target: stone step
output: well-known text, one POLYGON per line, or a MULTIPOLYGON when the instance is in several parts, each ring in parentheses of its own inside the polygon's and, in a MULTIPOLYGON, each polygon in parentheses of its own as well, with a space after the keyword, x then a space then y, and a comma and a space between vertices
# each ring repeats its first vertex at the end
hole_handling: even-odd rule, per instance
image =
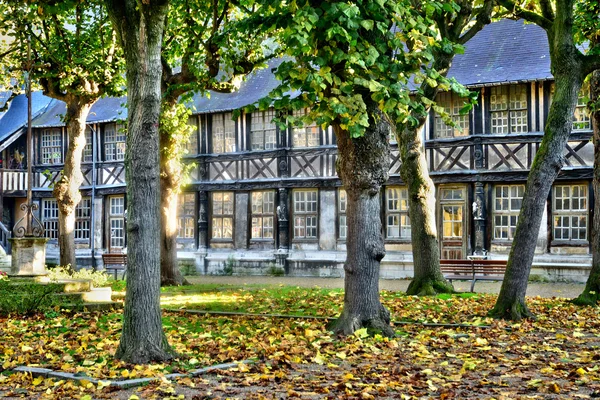
POLYGON ((112 301, 112 291, 110 287, 105 288, 92 288, 88 291, 76 292, 71 292, 59 293, 55 295, 58 297, 60 297, 63 303, 103 303, 112 301))
POLYGON ((65 304, 62 308, 69 309, 79 311, 103 311, 118 310, 123 308, 123 302, 116 302, 110 301, 112 302, 77 303, 71 304, 65 304))

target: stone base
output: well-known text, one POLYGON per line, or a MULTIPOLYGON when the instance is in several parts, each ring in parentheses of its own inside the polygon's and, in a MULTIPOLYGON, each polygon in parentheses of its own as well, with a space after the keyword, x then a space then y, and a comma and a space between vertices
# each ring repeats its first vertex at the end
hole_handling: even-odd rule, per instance
POLYGON ((47 274, 45 262, 46 262, 46 248, 47 238, 28 237, 22 238, 10 238, 12 249, 12 256, 11 271, 10 275, 15 276, 34 276, 47 274))

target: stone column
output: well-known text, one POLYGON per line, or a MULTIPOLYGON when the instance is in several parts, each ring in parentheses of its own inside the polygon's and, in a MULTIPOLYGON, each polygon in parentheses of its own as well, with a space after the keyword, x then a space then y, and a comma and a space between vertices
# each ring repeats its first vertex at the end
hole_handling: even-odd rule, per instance
POLYGON ((488 252, 485 249, 485 239, 486 221, 484 217, 486 214, 486 204, 485 199, 484 186, 482 182, 478 181, 475 185, 474 202, 472 206, 475 230, 475 238, 474 255, 484 255, 488 252))
POLYGON ((289 220, 290 216, 289 201, 289 189, 285 188, 279 188, 278 193, 277 219, 278 237, 278 249, 275 253, 275 256, 277 265, 285 270, 286 274, 288 273, 287 259, 289 252, 289 220))
POLYGON ((234 245, 236 249, 247 249, 248 245, 248 210, 249 194, 246 192, 235 192, 235 205, 234 236, 234 245))
POLYGON ((336 193, 335 189, 321 189, 319 192, 320 203, 319 201, 319 250, 335 250, 337 241, 336 235, 336 231, 334 228, 336 225, 336 193))
POLYGON ((104 230, 103 205, 103 197, 101 196, 95 195, 93 202, 93 214, 92 216, 94 224, 94 229, 91 233, 92 237, 91 238, 93 245, 94 250, 91 255, 94 260, 92 265, 95 265, 97 269, 103 269, 103 265, 101 265, 101 257, 98 253, 103 252, 103 234, 104 230))
POLYGON ((198 274, 206 274, 206 270, 205 259, 207 254, 209 243, 208 220, 208 193, 205 191, 200 191, 198 196, 199 202, 198 207, 198 250, 196 253, 195 267, 198 274))
POLYGON ((46 275, 46 248, 47 238, 39 237, 25 237, 21 238, 10 238, 12 249, 11 275, 18 276, 29 276, 46 275))

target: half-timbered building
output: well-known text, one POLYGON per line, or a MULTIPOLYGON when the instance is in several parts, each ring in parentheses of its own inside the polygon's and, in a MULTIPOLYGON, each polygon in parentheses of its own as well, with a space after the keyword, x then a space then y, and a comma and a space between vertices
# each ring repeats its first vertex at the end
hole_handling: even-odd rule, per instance
MULTIPOLYGON (((278 84, 271 70, 278 62, 272 61, 269 68, 252 73, 236 93, 194 97, 190 124, 195 127, 185 160, 195 164, 190 181, 179 201, 179 255, 183 263, 199 274, 217 274, 232 266, 234 273, 263 274, 280 267, 289 275, 342 276, 346 234, 346 194, 336 172, 337 146, 332 131, 314 125, 281 129, 272 121, 278 110, 243 113, 234 120, 232 111, 256 102, 278 84)), ((488 25, 466 45, 465 53, 457 56, 449 74, 478 94, 477 104, 468 115, 459 113, 465 101, 450 93, 441 93, 436 100, 452 118, 454 127, 432 112, 423 132, 430 173, 436 185, 436 213, 442 258, 464 258, 475 253, 506 259, 515 230, 527 175, 542 138, 553 90, 553 84, 546 35, 538 26, 505 20, 488 25)), ((101 99, 90 111, 83 165, 85 181, 82 187, 83 200, 77 209, 76 240, 81 264, 101 267, 101 253, 126 249, 126 200, 124 171, 126 99, 101 99)), ((0 226, 0 242, 6 249, 11 227, 20 216, 20 206, 25 200, 27 162, 33 162, 34 196, 49 241, 48 261, 58 259, 56 240, 58 233, 58 211, 51 187, 60 175, 67 139, 63 121, 65 104, 34 94, 34 153, 31 159, 25 153, 26 108, 24 96, 15 98, 0 123, 2 222, 0 226)), ((590 118, 585 108, 585 88, 577 108, 571 138, 564 152, 565 164, 548 197, 544 221, 539 234, 533 272, 554 279, 584 280, 589 269, 591 225, 593 202, 591 186, 593 155, 590 118)), ((412 276, 411 231, 406 188, 399 175, 400 162, 396 142, 391 138, 390 178, 381 193, 383 230, 387 252, 382 264, 382 276, 398 278, 412 276)))

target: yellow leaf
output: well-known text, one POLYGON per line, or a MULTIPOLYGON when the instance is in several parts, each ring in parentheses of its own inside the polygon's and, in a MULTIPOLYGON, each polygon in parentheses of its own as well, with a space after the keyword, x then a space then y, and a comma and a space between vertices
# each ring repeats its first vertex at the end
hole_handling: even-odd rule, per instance
POLYGON ((475 343, 478 346, 483 346, 488 345, 488 341, 486 339, 482 338, 476 338, 475 343))
POLYGON ((323 365, 325 363, 325 359, 324 358, 320 352, 321 351, 317 351, 317 355, 313 358, 313 361, 320 365, 323 365))
POLYGON ((38 376, 32 381, 32 385, 35 386, 37 386, 41 384, 44 380, 43 376, 38 376))
POLYGON ((368 335, 367 328, 362 328, 355 331, 354 334, 357 338, 363 338, 368 337, 368 335))
POLYGON ((110 386, 111 382, 109 381, 98 381, 98 385, 97 389, 100 390, 101 390, 106 387, 110 386))
POLYGON ((32 351, 33 349, 32 347, 25 345, 24 345, 21 347, 21 351, 26 352, 32 351))
POLYGON ((82 364, 84 366, 90 366, 95 364, 95 361, 91 360, 84 360, 82 364))
POLYGON ((121 372, 121 376, 125 378, 127 378, 131 375, 130 374, 128 370, 122 370, 121 372))
POLYGON ((139 397, 136 395, 131 395, 129 398, 129 400, 139 400, 139 397))
POLYGON ((582 333, 578 331, 574 331, 576 332, 573 332, 573 337, 579 338, 581 337, 585 337, 585 334, 582 333))
POLYGON ((576 372, 579 376, 583 376, 587 374, 587 372, 582 368, 578 368, 576 371, 576 372))
POLYGON ((560 387, 554 382, 550 384, 548 388, 549 388, 550 391, 557 394, 560 393, 560 387))
POLYGON ((336 353, 336 356, 341 359, 343 360, 346 359, 346 354, 343 352, 340 352, 336 353))

